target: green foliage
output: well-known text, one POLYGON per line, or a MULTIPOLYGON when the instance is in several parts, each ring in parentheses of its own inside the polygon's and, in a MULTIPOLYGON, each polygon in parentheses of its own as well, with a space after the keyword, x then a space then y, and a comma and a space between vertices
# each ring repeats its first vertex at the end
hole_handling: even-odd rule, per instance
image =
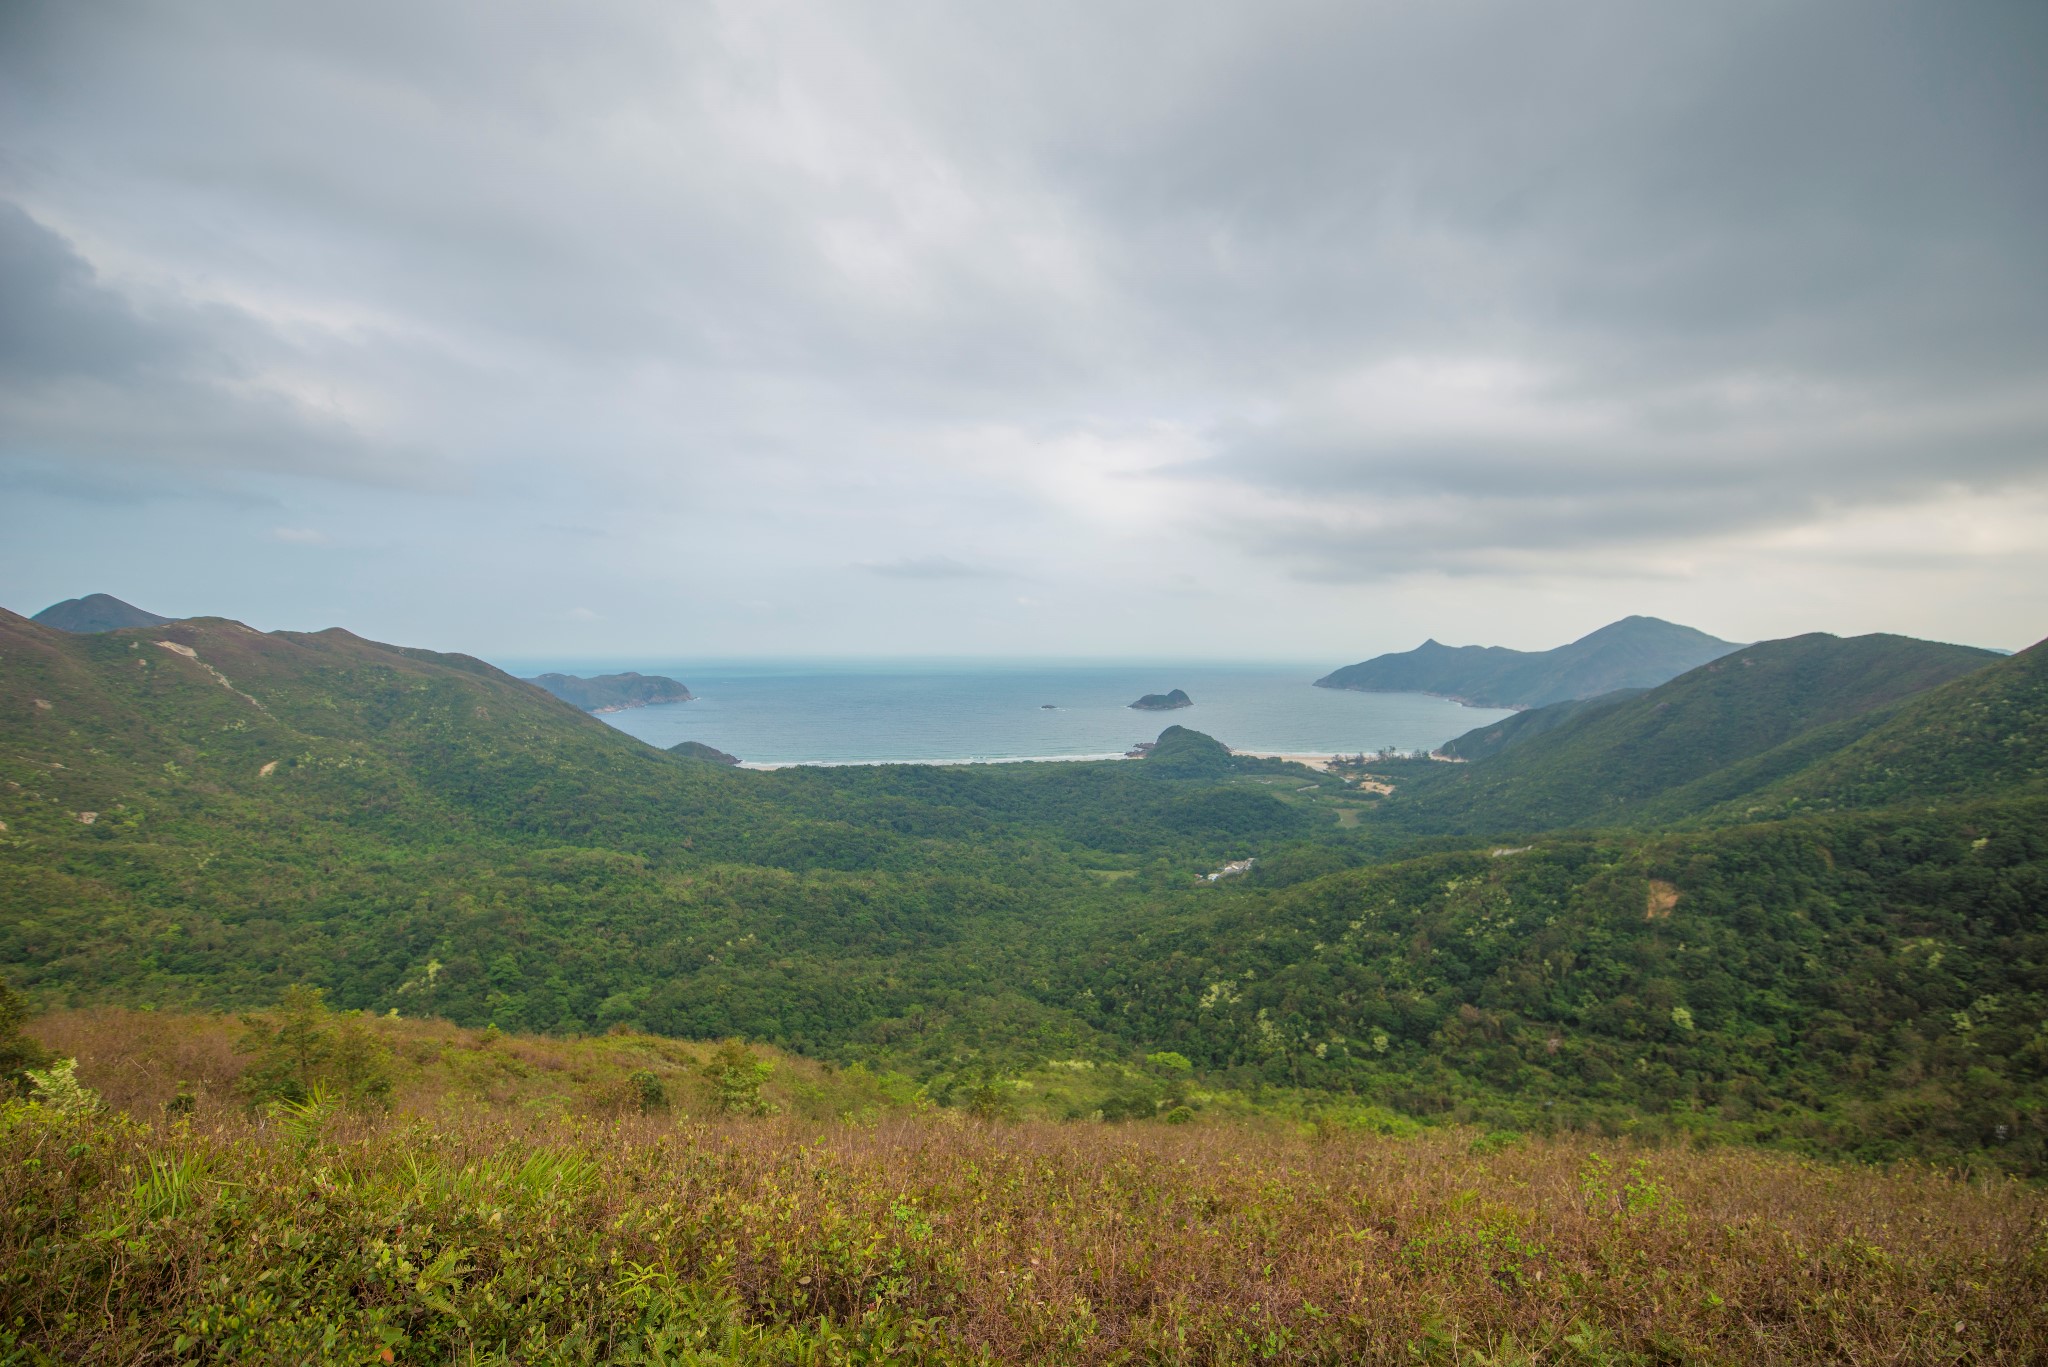
POLYGON ((100 1109, 102 1103, 96 1093, 82 1085, 76 1077, 76 1059, 65 1058, 52 1061, 46 1069, 27 1069, 27 1077, 31 1087, 30 1100, 37 1105, 64 1115, 88 1115, 100 1109))
POLYGON ((29 1086, 28 1070, 51 1062, 48 1051, 22 1033, 21 1028, 28 1015, 27 1003, 4 979, 0 979, 0 1097, 21 1091, 29 1086))
POLYGON ((326 1007, 323 989, 298 984, 286 989, 275 1013, 242 1017, 244 1033, 236 1048, 255 1057, 239 1083, 250 1103, 303 1103, 327 1087, 343 1102, 355 1106, 387 1104, 393 1081, 390 1051, 365 1028, 357 1013, 336 1014, 326 1007))
POLYGON ((634 1070, 627 1080, 640 1112, 649 1114, 668 1110, 669 1099, 666 1087, 658 1074, 646 1069, 634 1070))
POLYGON ((993 1078, 985 1077, 970 1091, 965 1108, 969 1114, 979 1120, 991 1122, 1016 1120, 1017 1108, 1013 1094, 993 1078))
POLYGON ((736 756, 697 741, 684 741, 667 748, 667 752, 681 759, 701 761, 728 767, 737 765, 740 761, 736 756))
POLYGON ((773 1074, 773 1064, 767 1060, 757 1059, 741 1041, 729 1039, 720 1044, 706 1065, 706 1072, 713 1084, 715 1108, 719 1114, 730 1116, 761 1116, 771 1113, 772 1107, 762 1096, 762 1086, 773 1074))
POLYGON ((277 1096, 266 1103, 266 1115, 303 1158, 319 1145, 338 1110, 337 1099, 323 1086, 316 1084, 302 1097, 277 1096))
POLYGON ((1228 775, 1235 767, 1235 760, 1226 746, 1203 733, 1174 724, 1161 732, 1144 762, 1148 773, 1185 778, 1210 778, 1228 775))
POLYGON ((2048 643, 2041 643, 1945 687, 1904 704, 1880 726, 1769 788, 1727 815, 1744 818, 1812 808, 1875 808, 1896 803, 1963 800, 2001 791, 2037 791, 2048 784, 2048 643))
POLYGON ((1617 689, 1594 697, 1557 702, 1516 712, 1498 722, 1472 730, 1440 746, 1436 754, 1470 763, 1490 759, 1522 743, 1553 731, 1578 718, 1611 708, 1641 695, 1646 689, 1617 689))
POLYGON ((1612 1162, 1600 1153, 1589 1154, 1578 1175, 1578 1184, 1588 1214, 1604 1215, 1619 1223, 1646 1221, 1682 1226, 1688 1217, 1685 1206, 1669 1186, 1655 1178, 1647 1158, 1635 1158, 1618 1181, 1612 1162))
POLYGON ((1446 767, 1406 786, 1387 806, 1387 817, 1418 829, 1484 832, 1538 830, 1578 826, 1667 824, 1754 792, 1855 741, 1886 721, 1903 701, 1982 671, 2010 666, 1990 651, 1884 635, 1842 639, 1816 634, 1745 647, 1632 698, 1559 704, 1461 738, 1450 747, 1478 763, 1446 767))
MULTIPOLYGON (((53 704, 0 709, 0 961, 39 998, 267 1008, 247 1026, 249 1099, 303 1102, 322 1086, 343 1106, 374 1109, 390 1092, 394 1065, 366 1011, 568 1036, 616 1027, 694 1039, 738 1037, 875 1071, 955 1107, 996 1085, 1026 1113, 1146 1121, 1188 1107, 1363 1114, 1525 1131, 1633 1129, 1673 1139, 1729 1138, 1875 1158, 1980 1156, 2020 1172, 2048 1172, 2048 990, 2038 978, 2048 819, 2027 785, 2039 752, 2038 649, 1896 706, 1883 690, 1979 660, 1972 652, 1825 640, 1752 647, 1653 694, 1580 717, 1476 765, 1379 763, 1401 791, 1378 807, 1296 767, 1231 755, 1211 738, 1172 727, 1146 762, 737 771, 656 752, 471 659, 377 646, 340 633, 263 635, 217 621, 68 638, 0 618, 9 689, 53 704), (1466 821, 1434 796, 1626 716, 1655 726, 1609 737, 1600 767, 1485 799, 1510 815, 1636 792, 1628 818, 1745 765, 1742 788, 1789 754, 1863 756, 1839 806, 1911 794, 1917 773, 1944 784, 1947 742, 2010 783, 1985 800, 1810 814, 1821 798, 1784 799, 1794 819, 1674 831, 1477 840, 1414 833, 1466 821), (1248 856, 1251 876, 1198 886, 1199 874, 1248 856), (1863 738, 1822 754, 1844 725, 1863 738)), ((477 1095, 508 1086, 519 1060, 462 1051, 477 1095)), ((621 1067, 606 1105, 629 1112, 649 1105, 621 1067)), ((753 1109, 752 1057, 731 1071, 733 1110, 753 1109)))

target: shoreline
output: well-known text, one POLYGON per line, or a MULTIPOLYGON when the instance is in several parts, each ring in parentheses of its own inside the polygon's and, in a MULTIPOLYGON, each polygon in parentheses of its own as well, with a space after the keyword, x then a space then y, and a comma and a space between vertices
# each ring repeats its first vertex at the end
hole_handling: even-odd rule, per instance
POLYGON ((871 759, 816 759, 765 761, 743 761, 736 767, 758 771, 768 771, 799 767, 869 767, 892 766, 951 767, 980 765, 1095 762, 1131 759, 1131 755, 1121 752, 1103 752, 1070 755, 978 756, 937 759, 897 758, 871 759))
MULTIPOLYGON (((872 767, 895 766, 952 767, 1015 764, 1080 763, 1133 760, 1143 758, 1124 752, 1101 752, 1069 755, 989 756, 954 757, 938 759, 901 758, 863 759, 812 759, 765 761, 742 760, 737 768, 762 772, 801 767, 872 767)), ((1332 759, 1343 752, 1301 752, 1245 749, 1227 747, 1233 755, 1251 758, 1270 758, 1298 764, 1319 772, 1331 772, 1332 759)))
POLYGON ((1255 758, 1271 758, 1299 764, 1319 772, 1330 772, 1331 762, 1336 752, 1318 752, 1310 753, 1255 750, 1230 747, 1230 752, 1234 755, 1255 758))

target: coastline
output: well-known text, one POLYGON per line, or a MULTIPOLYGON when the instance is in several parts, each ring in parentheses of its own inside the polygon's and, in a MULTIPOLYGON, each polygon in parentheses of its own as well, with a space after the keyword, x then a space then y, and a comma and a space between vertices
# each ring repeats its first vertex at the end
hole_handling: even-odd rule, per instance
POLYGON ((739 768, 760 771, 768 771, 800 767, 866 767, 889 766, 953 767, 975 765, 1101 762, 1111 760, 1121 761, 1133 758, 1123 751, 1064 755, 982 756, 936 759, 902 758, 872 759, 841 759, 765 761, 740 761, 739 768))
POLYGON ((1092 763, 1116 758, 1175 723, 1258 753, 1277 753, 1319 767, 1333 755, 1393 747, 1404 752, 1431 749, 1452 737, 1511 715, 1511 709, 1477 710, 1434 697, 1311 688, 1291 669, 1174 669, 1170 677, 1202 701, 1164 715, 1128 709, 1128 700, 1146 686, 1157 688, 1160 666, 935 673, 867 672, 710 673, 684 705, 650 705, 598 715, 599 720, 661 749, 692 739, 740 757, 747 768, 830 767, 853 764, 946 767, 1000 763, 1092 763))
POLYGON ((1530 704, 1478 702, 1460 695, 1442 693, 1420 689, 1396 689, 1364 688, 1341 684, 1331 684, 1318 679, 1311 686, 1337 692, 1388 695, 1410 695, 1425 696, 1455 703, 1468 708, 1520 712, 1530 710, 1530 704))

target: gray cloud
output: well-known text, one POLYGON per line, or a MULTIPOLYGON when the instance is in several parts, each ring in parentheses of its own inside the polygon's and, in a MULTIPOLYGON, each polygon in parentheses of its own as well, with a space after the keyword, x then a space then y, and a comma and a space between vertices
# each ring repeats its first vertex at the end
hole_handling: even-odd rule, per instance
POLYGON ((0 350, 0 458, 20 465, 87 460, 178 469, 312 470, 361 478, 390 478, 401 473, 344 422, 320 413, 270 384, 249 355, 283 351, 256 321, 225 308, 203 308, 175 300, 147 313, 105 283, 65 240, 10 203, 0 202, 0 350))
MULTIPOLYGON (((1576 575, 1622 612, 1718 547, 1804 537, 1782 563, 1842 602, 1871 552, 1846 530, 1888 510, 1966 502, 1987 529, 1899 557, 1947 567, 1915 611, 1934 613, 1973 562, 2000 576, 2048 486, 2048 81, 2048 8, 2023 0, 1935 8, 1891 0, 1455 4, 789 5, 592 3, 569 25, 552 3, 160 6, 23 0, 0 10, 0 195, 22 208, 0 217, 0 449, 17 487, 85 506, 168 476, 212 484, 220 501, 284 500, 259 528, 350 526, 313 485, 389 489, 387 513, 470 566, 523 528, 602 528, 547 564, 565 604, 628 581, 700 606, 769 597, 781 577, 857 597, 895 581, 1027 576, 1043 601, 1237 585, 1254 601, 1426 572, 1496 581, 1576 575)), ((862 637, 938 649, 932 622, 865 617, 862 637)), ((1337 596, 1261 620, 1307 642, 1337 596)), ((1144 620, 1162 644, 1195 639, 1204 619, 1164 608, 1144 620)))

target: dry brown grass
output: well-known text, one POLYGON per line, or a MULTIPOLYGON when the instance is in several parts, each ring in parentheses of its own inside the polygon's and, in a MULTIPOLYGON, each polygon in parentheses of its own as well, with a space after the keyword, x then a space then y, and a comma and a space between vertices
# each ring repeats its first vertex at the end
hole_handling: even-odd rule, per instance
MULTIPOLYGON (((82 1232, 7 1233, 5 1310, 36 1330, 23 1341, 77 1360, 133 1360, 168 1348, 146 1328, 191 1321, 213 1278, 258 1276, 267 1257, 315 1267, 297 1274, 335 1292, 304 1314, 365 1315, 386 1302, 407 1334, 398 1360, 458 1360, 487 1346, 487 1292, 547 1255, 571 1294, 560 1325, 523 1301, 558 1353, 591 1325, 610 1326, 605 1357, 647 1313, 637 1267, 701 1319, 710 1296, 744 1331, 707 1361, 794 1360, 837 1333, 874 1332, 932 1361, 1073 1362, 2048 1362, 2048 1202, 2037 1188, 1932 1171, 1837 1167, 1744 1149, 1642 1151, 1575 1138, 1477 1145, 1471 1132, 1438 1130, 1410 1140, 1343 1134, 1321 1139, 1237 1125, 993 1125, 899 1110, 862 1124, 801 1118, 701 1123, 656 1116, 580 1116, 515 1102, 496 1106, 428 1097, 424 1114, 333 1119, 310 1151, 279 1126, 220 1104, 190 1123, 107 1138, 103 1164, 144 1172, 153 1153, 193 1154, 245 1184, 167 1222, 151 1255, 114 1259, 82 1232), (351 1268, 348 1250, 373 1237, 425 1264, 443 1244, 464 1250, 460 1323, 351 1268), (573 1200, 541 1209, 463 1187, 455 1174, 506 1172, 537 1149, 578 1155, 591 1165, 573 1200), (265 1255, 217 1241, 230 1216, 237 1230, 300 1227, 315 1251, 286 1238, 265 1255), (422 1186, 423 1154, 442 1185, 422 1186)), ((133 1017, 95 1013, 43 1022, 45 1041, 80 1053, 82 1077, 145 1106, 175 1082, 146 1063, 215 1084, 232 1063, 212 1046, 222 1026, 164 1017, 146 1041, 127 1039, 133 1017)), ((539 1075, 601 1078, 617 1041, 502 1041, 486 1046, 539 1075)), ((50 1172, 24 1173, 19 1126, 4 1153, 6 1210, 42 1210, 50 1172)), ((394 1026, 416 1052, 477 1053, 470 1031, 394 1026)))

